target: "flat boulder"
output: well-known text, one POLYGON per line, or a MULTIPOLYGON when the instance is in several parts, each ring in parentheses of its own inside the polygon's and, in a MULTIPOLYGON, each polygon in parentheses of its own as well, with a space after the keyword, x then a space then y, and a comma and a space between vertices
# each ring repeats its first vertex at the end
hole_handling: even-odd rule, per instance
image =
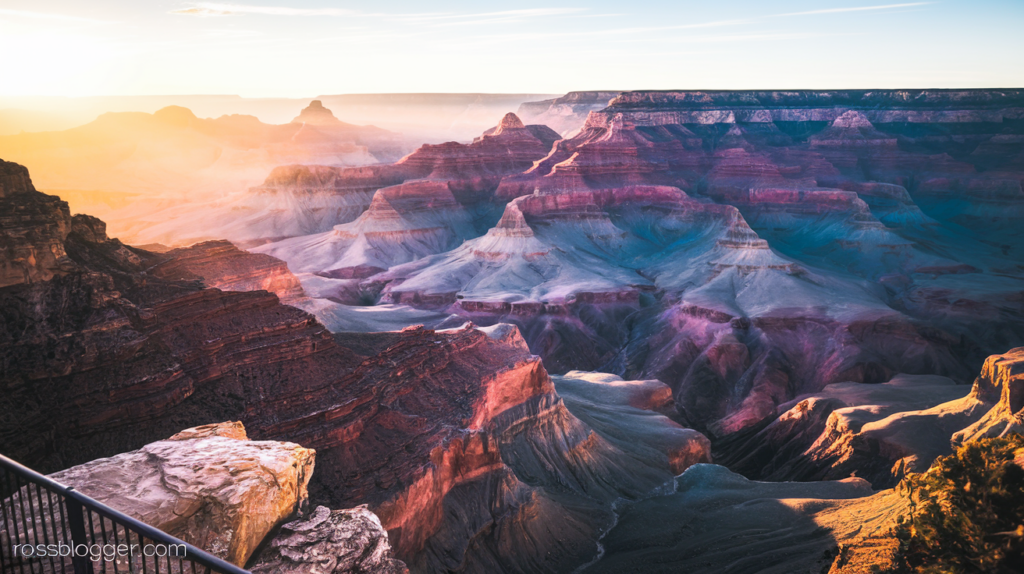
POLYGON ((137 450, 95 460, 52 474, 51 478, 126 514, 238 565, 244 565, 256 548, 274 527, 297 512, 308 501, 307 486, 314 467, 315 451, 290 442, 249 440, 240 421, 190 428, 168 439, 149 444, 137 450))

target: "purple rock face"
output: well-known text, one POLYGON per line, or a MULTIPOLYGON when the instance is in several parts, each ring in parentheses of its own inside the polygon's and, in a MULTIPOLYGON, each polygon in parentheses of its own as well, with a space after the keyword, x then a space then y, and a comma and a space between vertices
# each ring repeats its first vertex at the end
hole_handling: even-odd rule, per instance
POLYGON ((967 90, 899 92, 632 92, 619 95, 604 110, 592 111, 578 135, 558 141, 528 169, 493 180, 475 175, 534 137, 511 115, 471 146, 427 146, 388 170, 408 169, 429 162, 417 175, 471 192, 437 203, 433 211, 390 209, 386 227, 380 223, 383 211, 371 207, 360 221, 322 237, 298 238, 259 249, 288 261, 294 270, 336 278, 335 301, 411 306, 449 316, 446 324, 514 322, 551 372, 579 369, 610 371, 633 378, 657 378, 671 385, 683 422, 722 437, 773 418, 778 404, 842 381, 881 383, 898 373, 942 375, 966 383, 987 355, 1024 343, 1020 322, 1024 239, 1019 229, 1024 171, 1024 96, 1018 91, 967 90), (487 219, 482 204, 502 212, 487 219))

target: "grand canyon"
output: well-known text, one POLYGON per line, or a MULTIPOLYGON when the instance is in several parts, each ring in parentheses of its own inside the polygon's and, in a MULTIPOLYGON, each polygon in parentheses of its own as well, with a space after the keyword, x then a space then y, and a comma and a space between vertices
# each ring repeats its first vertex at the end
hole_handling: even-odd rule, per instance
POLYGON ((587 3, 362 2, 354 0, 3 1, 0 12, 0 227, 0 574, 675 574, 1011 574, 1024 572, 1024 161, 1024 8, 1005 1, 872 3, 868 0, 587 3))
MULTIPOLYGON (((35 187, 65 180, 75 190, 97 185, 95 170, 74 171, 95 149, 31 147, 29 141, 88 141, 93 124, 65 132, 7 137, 25 163, 0 163, 2 363, 0 426, 4 454, 256 572, 857 572, 898 567, 900 556, 895 530, 914 510, 903 485, 969 445, 1015 435, 1024 426, 1024 279, 1022 218, 1024 169, 1024 90, 859 91, 579 93, 523 104, 471 141, 423 145, 389 162, 401 139, 376 128, 347 126, 315 100, 290 124, 260 128, 256 119, 202 120, 179 108, 97 122, 134 122, 137 131, 104 133, 112 149, 132 138, 178 147, 183 158, 226 140, 273 163, 264 180, 206 206, 175 189, 181 179, 164 178, 100 220, 35 187), (260 463, 281 491, 255 492, 239 471, 252 448, 278 448, 281 468, 260 463), (317 132, 280 149, 277 134, 317 132), (243 495, 203 491, 223 480, 243 495), (187 516, 217 516, 180 523, 181 501, 190 501, 187 516), (169 485, 157 495, 147 486, 153 479, 169 485), (242 141, 231 126, 253 125, 242 141)), ((229 173, 177 168, 213 186, 229 173)), ((135 150, 114 172, 139 170, 135 150)), ((1020 546, 1011 546, 1006 564, 1019 564, 1020 546)), ((0 542, 17 536, 5 524, 0 542)))

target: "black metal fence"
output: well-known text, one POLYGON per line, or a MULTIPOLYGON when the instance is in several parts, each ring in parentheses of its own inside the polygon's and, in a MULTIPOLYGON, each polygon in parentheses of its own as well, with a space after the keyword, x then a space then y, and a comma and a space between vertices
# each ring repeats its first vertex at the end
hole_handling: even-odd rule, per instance
POLYGON ((139 573, 148 574, 250 574, 244 570, 50 479, 0 454, 0 573, 24 574, 72 573, 77 574, 139 573))

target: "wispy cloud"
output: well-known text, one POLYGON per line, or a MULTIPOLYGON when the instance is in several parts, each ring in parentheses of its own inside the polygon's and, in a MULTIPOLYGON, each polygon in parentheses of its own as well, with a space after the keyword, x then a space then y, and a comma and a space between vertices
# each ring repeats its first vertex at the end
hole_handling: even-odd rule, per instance
POLYGON ((59 20, 63 21, 76 22, 101 23, 109 23, 109 22, 95 19, 64 14, 5 9, 0 8, 0 16, 10 16, 37 19, 59 20))
POLYGON ((390 13, 362 12, 354 10, 330 8, 298 8, 279 6, 259 6, 243 4, 207 2, 196 2, 188 6, 170 11, 171 14, 193 16, 223 16, 247 14, 283 16, 327 16, 344 17, 387 18, 402 22, 430 24, 438 26, 451 26, 519 21, 532 18, 577 14, 588 9, 582 8, 560 8, 556 7, 467 13, 443 12, 411 13, 390 13))
POLYGON ((896 9, 929 5, 933 2, 915 2, 909 3, 869 6, 836 8, 815 10, 772 15, 772 17, 794 16, 809 15, 839 13, 848 12, 871 11, 896 9))
POLYGON ((285 16, 351 16, 358 13, 352 10, 333 8, 301 8, 247 5, 241 4, 200 2, 188 7, 170 11, 171 14, 198 16, 222 16, 240 14, 255 14, 285 16))
POLYGON ((430 20, 463 19, 461 18, 471 19, 501 17, 537 17, 570 14, 586 11, 586 8, 540 8, 536 9, 524 9, 477 13, 458 14, 456 13, 434 13, 399 15, 402 19, 417 20, 430 20))

